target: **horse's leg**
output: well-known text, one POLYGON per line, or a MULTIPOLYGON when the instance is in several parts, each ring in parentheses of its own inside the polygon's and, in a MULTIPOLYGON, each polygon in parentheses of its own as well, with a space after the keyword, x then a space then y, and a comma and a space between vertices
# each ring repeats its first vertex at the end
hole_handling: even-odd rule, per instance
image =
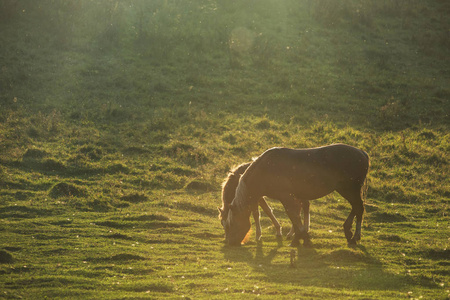
MULTIPOLYGON (((303 214, 304 226, 306 233, 309 233, 310 225, 310 204, 309 200, 303 200, 301 203, 302 208, 303 210, 303 214)), ((312 244, 310 239, 304 239, 304 247, 312 247, 312 244)))
MULTIPOLYGON (((294 226, 291 226, 291 228, 289 232, 286 237, 288 239, 290 239, 294 236, 295 232, 294 226)), ((295 200, 300 202, 298 208, 298 214, 301 219, 301 212, 303 205, 301 201, 295 198, 294 198, 295 200)))
POLYGON ((262 198, 259 200, 259 204, 265 213, 271 220, 275 228, 277 233, 275 234, 278 236, 282 236, 282 229, 280 224, 274 215, 273 212, 272 208, 268 205, 264 198, 262 198))
POLYGON ((358 199, 360 199, 356 201, 354 205, 356 208, 356 213, 355 211, 356 219, 356 228, 355 233, 352 239, 350 244, 357 244, 355 243, 361 240, 361 233, 362 225, 364 210, 364 203, 361 198, 360 194, 358 194, 358 199))
POLYGON ((296 200, 291 196, 287 196, 279 199, 282 203, 285 208, 287 214, 291 221, 295 231, 295 234, 292 241, 290 246, 294 247, 299 246, 300 242, 299 241, 301 237, 306 244, 310 244, 310 239, 308 234, 305 228, 302 223, 300 216, 298 212, 299 212, 301 206, 300 202, 296 200))
POLYGON ((261 238, 262 233, 260 221, 260 217, 259 208, 257 207, 256 209, 252 211, 252 214, 255 222, 256 232, 256 239, 258 242, 261 238))
POLYGON ((295 233, 295 231, 294 226, 291 226, 291 228, 286 237, 286 239, 291 239, 295 233))
POLYGON ((307 232, 309 232, 310 226, 310 204, 309 200, 304 200, 303 202, 302 200, 303 215, 304 221, 304 225, 306 229, 307 232))
POLYGON ((353 245, 361 239, 361 233, 362 219, 364 211, 364 205, 361 196, 361 187, 356 184, 352 184, 347 186, 338 188, 337 191, 352 205, 352 209, 348 217, 344 223, 344 232, 347 239, 349 245, 353 245), (355 215, 357 220, 355 235, 353 237, 352 230, 352 226, 355 215))

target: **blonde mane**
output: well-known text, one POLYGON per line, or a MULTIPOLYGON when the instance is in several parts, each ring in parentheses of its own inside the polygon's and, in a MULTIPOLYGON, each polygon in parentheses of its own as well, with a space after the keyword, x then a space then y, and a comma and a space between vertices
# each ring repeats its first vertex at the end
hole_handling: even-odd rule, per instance
POLYGON ((244 210, 248 204, 247 202, 246 204, 246 199, 248 192, 248 191, 247 187, 245 183, 242 179, 242 176, 241 178, 238 185, 236 189, 235 197, 232 203, 232 205, 238 209, 240 211, 244 210))
POLYGON ((244 163, 235 167, 229 172, 227 177, 224 180, 222 184, 222 192, 221 196, 222 200, 222 206, 220 210, 224 211, 228 211, 229 206, 235 197, 236 190, 241 176, 247 169, 251 163, 244 163))

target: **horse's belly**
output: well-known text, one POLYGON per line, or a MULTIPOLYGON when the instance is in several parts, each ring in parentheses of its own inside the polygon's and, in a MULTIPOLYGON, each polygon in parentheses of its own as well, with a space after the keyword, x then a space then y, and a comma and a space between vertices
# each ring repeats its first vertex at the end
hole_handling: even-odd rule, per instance
POLYGON ((306 200, 312 200, 320 198, 325 196, 333 192, 336 188, 336 184, 334 181, 326 180, 326 178, 295 178, 298 180, 292 180, 289 178, 284 177, 283 180, 274 180, 266 185, 265 184, 266 191, 265 196, 276 199, 279 197, 287 194, 292 195, 299 199, 306 200))
POLYGON ((294 190, 292 194, 295 195, 296 198, 304 200, 314 200, 325 196, 331 193, 335 190, 335 188, 330 186, 311 186, 307 187, 303 186, 302 187, 298 187, 294 190))

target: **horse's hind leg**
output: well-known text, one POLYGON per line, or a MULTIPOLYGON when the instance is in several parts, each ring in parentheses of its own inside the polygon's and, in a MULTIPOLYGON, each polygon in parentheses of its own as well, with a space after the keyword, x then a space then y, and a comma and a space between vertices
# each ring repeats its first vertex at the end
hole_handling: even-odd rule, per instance
POLYGON ((303 217, 304 221, 304 225, 306 229, 307 232, 309 232, 310 226, 310 204, 309 200, 304 200, 303 202, 302 200, 303 217))
POLYGON ((350 245, 354 245, 358 241, 361 239, 361 233, 362 221, 364 210, 364 205, 361 196, 361 186, 356 184, 352 184, 338 189, 336 190, 352 205, 352 209, 348 217, 344 223, 344 232, 348 242, 350 245), (356 225, 356 230, 354 236, 352 233, 352 226, 355 215, 357 220, 356 225))
POLYGON ((275 234, 278 236, 282 236, 282 229, 280 224, 274 215, 272 209, 262 197, 260 201, 259 199, 259 204, 263 210, 266 214, 271 220, 275 228, 277 233, 275 234))

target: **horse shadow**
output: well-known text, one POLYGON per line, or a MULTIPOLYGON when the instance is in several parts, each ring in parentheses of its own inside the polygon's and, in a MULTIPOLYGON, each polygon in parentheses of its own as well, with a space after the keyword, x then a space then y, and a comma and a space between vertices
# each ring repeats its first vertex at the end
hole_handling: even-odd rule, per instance
POLYGON ((272 242, 265 246, 263 242, 254 242, 240 247, 223 246, 222 250, 225 259, 232 262, 238 262, 247 264, 257 273, 262 275, 263 280, 273 283, 290 284, 307 287, 344 287, 363 290, 398 290, 398 286, 411 283, 409 278, 401 274, 393 274, 385 270, 381 261, 371 255, 364 245, 348 247, 339 247, 331 250, 326 248, 324 252, 323 246, 289 248, 280 246, 279 242, 275 247, 272 242))
MULTIPOLYGON (((318 254, 314 248, 307 248, 303 247, 293 248, 290 251, 282 250, 283 245, 283 241, 281 237, 277 237, 277 246, 267 250, 264 246, 264 241, 250 242, 243 246, 238 247, 225 245, 222 249, 225 259, 234 262, 244 262, 258 270, 260 268, 264 266, 274 266, 273 260, 278 257, 288 258, 286 266, 296 267, 297 263, 308 262, 312 257, 316 257, 318 254), (295 251, 294 263, 292 263, 292 251, 295 251)), ((275 264, 278 265, 279 261, 275 264)))

